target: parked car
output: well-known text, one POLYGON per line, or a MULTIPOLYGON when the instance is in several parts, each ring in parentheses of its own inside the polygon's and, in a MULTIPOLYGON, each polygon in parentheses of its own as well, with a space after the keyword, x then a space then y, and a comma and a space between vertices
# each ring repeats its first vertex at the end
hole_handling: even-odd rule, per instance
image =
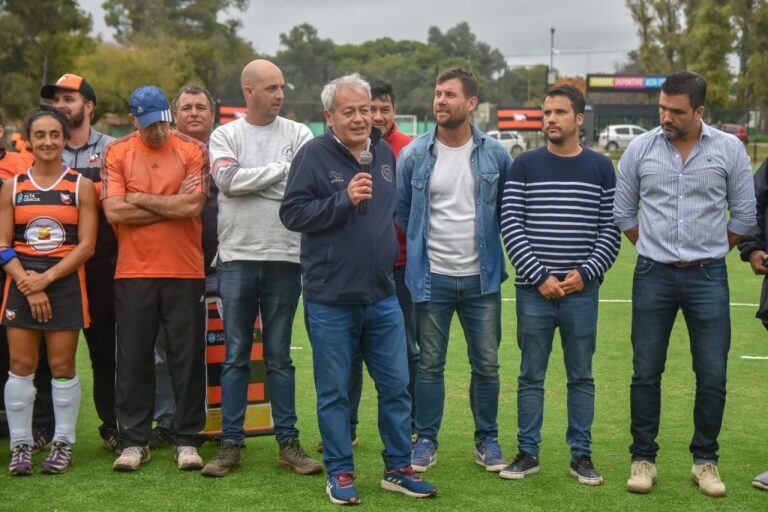
POLYGON ((749 140, 747 131, 745 126, 738 124, 727 123, 722 125, 722 131, 729 133, 734 135, 745 144, 748 144, 749 140))
POLYGON ((614 151, 626 148, 630 141, 636 137, 648 131, 641 126, 625 124, 626 125, 609 125, 599 134, 598 141, 599 146, 609 151, 614 151))
POLYGON ((488 135, 499 140, 504 147, 509 151, 512 156, 514 156, 527 150, 527 144, 523 137, 516 131, 488 131, 487 134, 488 135))

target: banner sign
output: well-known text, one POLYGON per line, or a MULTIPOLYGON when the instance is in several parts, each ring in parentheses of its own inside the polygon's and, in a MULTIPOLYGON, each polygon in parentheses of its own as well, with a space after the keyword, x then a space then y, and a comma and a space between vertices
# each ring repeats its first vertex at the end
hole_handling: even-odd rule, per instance
POLYGON ((667 76, 654 75, 650 76, 634 75, 599 75, 587 74, 587 92, 633 92, 637 93, 648 92, 658 92, 667 76))

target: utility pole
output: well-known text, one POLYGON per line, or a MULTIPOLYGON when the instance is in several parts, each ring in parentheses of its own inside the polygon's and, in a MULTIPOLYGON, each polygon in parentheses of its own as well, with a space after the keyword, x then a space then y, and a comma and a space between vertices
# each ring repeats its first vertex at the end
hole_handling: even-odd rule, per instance
POLYGON ((549 86, 555 82, 555 74, 553 65, 554 53, 554 48, 555 28, 551 27, 550 30, 551 39, 550 42, 550 57, 549 64, 548 77, 547 81, 549 86))

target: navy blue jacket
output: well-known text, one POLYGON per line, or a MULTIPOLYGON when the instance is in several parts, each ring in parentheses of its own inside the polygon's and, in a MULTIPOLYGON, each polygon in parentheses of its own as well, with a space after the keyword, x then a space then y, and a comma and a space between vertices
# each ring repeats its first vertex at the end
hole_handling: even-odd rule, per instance
POLYGON ((395 294, 393 269, 399 250, 393 221, 396 201, 395 157, 377 129, 372 130, 370 149, 373 159, 370 168, 373 184, 373 194, 368 203, 366 215, 361 215, 358 208, 351 204, 347 190, 348 183, 360 170, 360 164, 344 145, 338 142, 329 128, 325 134, 306 143, 295 155, 288 175, 286 189, 280 210, 280 219, 287 229, 302 233, 300 260, 303 278, 303 292, 305 299, 326 304, 368 304, 395 294))

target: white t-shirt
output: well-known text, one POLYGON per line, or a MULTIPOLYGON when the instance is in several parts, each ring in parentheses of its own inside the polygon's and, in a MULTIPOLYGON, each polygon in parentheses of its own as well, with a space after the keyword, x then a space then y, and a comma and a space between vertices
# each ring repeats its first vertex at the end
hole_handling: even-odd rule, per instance
POLYGON ((432 272, 455 277, 478 275, 480 271, 476 237, 475 183, 470 164, 473 141, 471 137, 463 146, 455 148, 447 146, 436 140, 435 147, 437 158, 435 166, 430 178, 430 186, 429 234, 427 244, 429 261, 432 272))

